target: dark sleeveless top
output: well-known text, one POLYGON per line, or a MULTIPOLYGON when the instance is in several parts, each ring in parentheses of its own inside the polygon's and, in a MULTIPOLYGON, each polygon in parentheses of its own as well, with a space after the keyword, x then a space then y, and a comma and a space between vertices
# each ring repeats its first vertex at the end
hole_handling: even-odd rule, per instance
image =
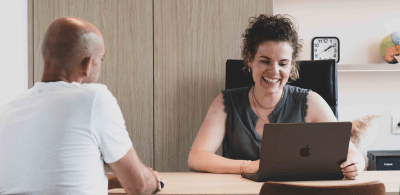
MULTIPOLYGON (((249 91, 253 85, 241 88, 224 90, 222 91, 224 100, 224 109, 227 114, 226 133, 223 142, 223 156, 232 159, 257 160, 260 158, 260 154, 262 142, 261 143, 262 138, 255 130, 258 117, 254 112, 250 105, 249 98, 249 91)), ((308 108, 307 103, 307 95, 310 90, 288 85, 285 85, 283 89, 284 91, 284 95, 279 103, 269 117, 271 123, 304 123, 308 108)))

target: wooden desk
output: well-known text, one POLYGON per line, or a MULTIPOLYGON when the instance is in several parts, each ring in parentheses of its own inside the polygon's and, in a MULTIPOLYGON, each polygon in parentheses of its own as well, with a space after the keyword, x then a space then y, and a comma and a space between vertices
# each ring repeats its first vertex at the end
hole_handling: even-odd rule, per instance
MULTIPOLYGON (((239 175, 231 174, 216 174, 206 173, 184 172, 177 172, 173 173, 169 172, 162 172, 160 173, 166 186, 156 194, 258 194, 264 182, 254 182, 243 178, 239 175)), ((324 181, 313 181, 287 182, 306 185, 336 185, 360 183, 370 181, 378 180, 384 183, 386 188, 387 194, 390 195, 394 194, 399 195, 400 183, 400 171, 364 171, 357 180, 346 180, 324 181)), ((110 195, 118 195, 125 194, 124 189, 112 189, 108 191, 110 195)))

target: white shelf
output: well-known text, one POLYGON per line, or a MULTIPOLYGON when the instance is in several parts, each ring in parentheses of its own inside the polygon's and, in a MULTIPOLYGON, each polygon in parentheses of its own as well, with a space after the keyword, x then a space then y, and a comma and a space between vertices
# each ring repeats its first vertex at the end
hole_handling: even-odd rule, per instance
POLYGON ((338 72, 356 72, 371 71, 390 72, 400 72, 400 64, 353 64, 355 65, 349 64, 338 64, 338 72))

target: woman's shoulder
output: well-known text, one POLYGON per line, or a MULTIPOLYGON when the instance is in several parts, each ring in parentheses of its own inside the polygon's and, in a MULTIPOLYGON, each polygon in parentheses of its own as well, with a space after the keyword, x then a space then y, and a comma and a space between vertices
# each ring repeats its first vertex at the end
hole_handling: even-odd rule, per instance
POLYGON ((248 99, 248 95, 250 90, 253 85, 252 85, 244 87, 222 90, 223 102, 225 109, 226 113, 230 108, 231 107, 240 108, 247 105, 249 100, 248 99))
POLYGON ((304 99, 306 99, 309 94, 310 90, 312 92, 310 89, 300 88, 302 87, 292 86, 287 84, 285 87, 286 88, 285 93, 287 93, 287 97, 288 97, 294 100, 294 101, 304 99))
POLYGON ((226 101, 226 99, 231 99, 233 103, 234 102, 239 101, 244 101, 242 100, 248 99, 248 95, 250 90, 253 85, 248 86, 239 88, 235 88, 222 90, 223 97, 226 101))
POLYGON ((301 94, 307 94, 310 93, 308 92, 312 90, 303 88, 295 86, 294 86, 287 84, 285 87, 287 88, 286 92, 289 94, 294 94, 292 95, 301 94))
POLYGON ((224 95, 227 94, 231 94, 233 95, 246 93, 247 95, 250 89, 253 85, 251 85, 249 86, 239 88, 235 88, 222 90, 222 92, 224 95))

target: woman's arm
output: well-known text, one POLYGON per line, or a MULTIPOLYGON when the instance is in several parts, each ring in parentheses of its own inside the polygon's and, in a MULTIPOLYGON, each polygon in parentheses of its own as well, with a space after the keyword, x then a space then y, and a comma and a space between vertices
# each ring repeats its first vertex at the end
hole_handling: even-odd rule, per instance
POLYGON ((342 171, 345 176, 350 179, 355 179, 364 171, 365 167, 365 161, 363 156, 362 155, 351 141, 350 141, 348 154, 347 161, 341 164, 342 171))
POLYGON ((226 127, 227 115, 224 110, 223 98, 223 94, 219 94, 213 102, 200 128, 190 151, 188 159, 188 165, 190 170, 195 171, 219 173, 240 173, 241 165, 243 164, 242 171, 248 173, 254 173, 258 172, 259 161, 246 162, 243 160, 234 160, 222 157, 216 154, 215 153, 221 145, 225 135, 226 127))
POLYGON ((336 118, 331 109, 324 99, 318 94, 312 91, 310 91, 307 97, 308 99, 307 103, 308 107, 307 114, 305 118, 306 123, 313 122, 337 122, 336 118))
MULTIPOLYGON (((331 109, 324 99, 318 94, 314 92, 310 91, 308 95, 308 103, 307 101, 308 107, 307 115, 305 118, 307 122, 335 122, 337 121, 331 109)), ((365 167, 365 162, 364 158, 351 141, 350 141, 349 145, 348 156, 347 161, 341 164, 342 171, 345 177, 352 179, 356 179, 359 174, 361 174, 365 167)))

